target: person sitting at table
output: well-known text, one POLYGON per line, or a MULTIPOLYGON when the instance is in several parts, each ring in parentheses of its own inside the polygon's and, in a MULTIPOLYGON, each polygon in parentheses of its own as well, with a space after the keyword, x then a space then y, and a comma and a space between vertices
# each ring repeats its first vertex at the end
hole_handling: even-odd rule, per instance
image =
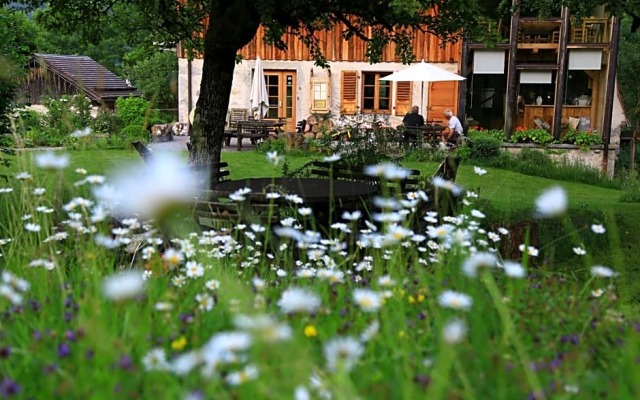
POLYGON ((444 115, 448 122, 445 128, 442 133, 442 141, 446 143, 454 144, 458 144, 459 139, 463 134, 463 128, 461 123, 459 119, 453 115, 452 109, 447 109, 444 111, 444 115))
POLYGON ((402 122, 405 127, 419 127, 424 126, 425 122, 423 116, 419 114, 419 110, 418 106, 413 106, 411 112, 405 115, 402 122))

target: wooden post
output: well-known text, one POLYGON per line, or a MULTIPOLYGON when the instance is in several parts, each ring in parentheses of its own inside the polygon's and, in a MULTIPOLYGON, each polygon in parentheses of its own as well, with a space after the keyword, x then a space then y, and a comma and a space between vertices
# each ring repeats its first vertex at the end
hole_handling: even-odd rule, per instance
POLYGON ((608 156, 610 140, 613 108, 616 78, 616 68, 620 34, 620 18, 614 15, 613 20, 611 44, 608 62, 607 76, 605 97, 604 114, 602 124, 602 134, 604 145, 603 163, 602 168, 603 172, 607 175, 608 163, 608 156))
POLYGON ((636 140, 636 136, 637 132, 634 130, 633 134, 630 141, 630 171, 636 170, 635 169, 635 156, 636 140))
POLYGON ((562 7, 561 17, 562 19, 558 59, 558 68, 556 78, 555 94, 554 99, 554 107, 552 133, 556 139, 560 137, 561 131, 562 112, 566 87, 567 64, 568 56, 567 45, 569 34, 569 11, 567 7, 562 7))
POLYGON ((511 17, 509 45, 509 55, 507 75, 507 85, 505 111, 504 133, 506 138, 509 139, 514 129, 514 120, 516 112, 516 88, 517 84, 516 79, 516 60, 520 7, 520 0, 512 0, 513 9, 513 13, 511 17))
MULTIPOLYGON (((466 109, 467 87, 467 81, 466 79, 459 82, 458 93, 458 118, 466 124, 466 109)), ((466 78, 468 74, 469 51, 468 47, 468 43, 469 39, 467 34, 464 34, 462 38, 461 55, 461 60, 460 75, 466 78)))

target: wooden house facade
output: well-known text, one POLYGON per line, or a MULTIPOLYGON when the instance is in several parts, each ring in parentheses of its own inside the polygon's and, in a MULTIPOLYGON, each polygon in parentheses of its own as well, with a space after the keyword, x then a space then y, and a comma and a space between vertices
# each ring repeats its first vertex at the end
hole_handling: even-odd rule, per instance
POLYGON ((602 134, 606 146, 617 144, 621 124, 626 120, 616 87, 616 69, 620 24, 619 18, 607 14, 603 7, 596 8, 591 16, 578 19, 573 16, 569 9, 558 7, 558 14, 542 20, 534 15, 515 14, 506 20, 487 22, 487 30, 493 30, 503 41, 491 47, 470 40, 464 43, 462 50, 461 74, 467 77, 465 93, 461 93, 462 110, 467 117, 477 121, 480 126, 490 129, 503 129, 508 136, 517 129, 539 128, 551 131, 559 139, 568 129, 591 130, 602 134))
MULTIPOLYGON (((382 62, 370 65, 365 58, 366 43, 355 36, 346 41, 343 37, 344 26, 336 25, 330 30, 318 33, 322 51, 331 65, 329 69, 323 69, 316 66, 307 48, 297 35, 287 34, 283 39, 289 47, 285 52, 263 42, 264 31, 261 27, 252 41, 239 52, 244 59, 235 69, 229 108, 248 108, 251 82, 257 56, 261 58, 270 100, 270 107, 267 118, 282 118, 286 120, 286 129, 293 130, 298 120, 305 119, 312 114, 330 114, 334 121, 345 115, 365 114, 386 115, 393 126, 399 124, 412 105, 425 105, 421 113, 429 118, 442 120, 443 111, 448 108, 457 110, 458 96, 458 84, 454 82, 439 82, 425 85, 423 93, 420 83, 379 81, 379 78, 407 67, 395 55, 395 46, 391 44, 385 47, 382 62)), ((453 72, 459 72, 461 43, 443 45, 442 41, 434 35, 416 32, 413 42, 415 59, 436 63, 440 66, 453 72)), ((190 110, 195 106, 199 92, 203 56, 197 55, 193 61, 188 61, 185 50, 178 47, 179 67, 179 109, 180 121, 187 121, 190 110)))
POLYGON ((140 96, 141 94, 138 90, 97 62, 89 57, 85 56, 56 55, 48 54, 34 54, 33 58, 29 61, 27 66, 28 70, 27 75, 22 87, 21 102, 32 105, 41 104, 41 97, 46 96, 58 99, 63 95, 84 95, 90 99, 94 106, 113 109, 117 98, 129 96, 140 96))

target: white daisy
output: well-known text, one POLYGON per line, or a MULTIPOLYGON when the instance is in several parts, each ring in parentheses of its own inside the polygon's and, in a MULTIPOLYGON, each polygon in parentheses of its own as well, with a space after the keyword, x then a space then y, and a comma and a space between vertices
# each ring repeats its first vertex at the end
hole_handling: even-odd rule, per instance
POLYGON ((353 298, 355 303, 365 312, 375 312, 379 310, 382 305, 383 300, 380 294, 374 291, 367 289, 355 289, 353 292, 353 298))
POLYGON ((35 157, 35 161, 37 166, 44 169, 62 169, 66 167, 69 163, 69 155, 66 154, 58 155, 53 152, 49 151, 44 153, 37 154, 35 157))
POLYGON ((601 224, 592 224, 591 227, 591 229, 594 233, 599 234, 604 234, 606 231, 605 227, 601 224))
POLYGON ((321 300, 319 296, 312 292, 306 289, 293 287, 284 291, 278 303, 282 312, 287 314, 300 312, 309 313, 313 312, 319 308, 321 304, 321 300))
POLYGON ((544 191, 536 200, 536 211, 537 215, 545 218, 554 217, 562 214, 566 211, 568 199, 566 191, 561 186, 555 186, 544 191))
POLYGON ((155 348, 148 351, 145 355, 142 360, 143 365, 146 371, 164 371, 168 370, 170 366, 167 361, 166 357, 166 353, 164 349, 159 348, 155 348))
POLYGON ((524 268, 523 268, 521 264, 513 261, 505 261, 503 265, 503 268, 506 275, 515 278, 522 278, 526 276, 526 272, 524 268))
POLYGON ((496 266, 497 260, 496 256, 494 254, 487 252, 480 252, 473 255, 463 262, 462 268, 463 272, 468 276, 472 277, 476 277, 478 269, 483 268, 492 268, 496 266))
POLYGON ((465 294, 449 290, 447 290, 440 294, 438 301, 440 306, 454 309, 467 311, 471 308, 472 304, 472 298, 465 294))
POLYGON ((327 342, 324 346, 323 350, 327 364, 327 369, 332 372, 340 368, 344 369, 347 372, 351 370, 362 355, 364 351, 364 349, 360 341, 352 337, 336 337, 327 342))
POLYGON ((591 267, 591 274, 596 277, 602 277, 609 278, 618 276, 619 274, 611 269, 611 268, 604 266, 596 265, 598 266, 595 266, 591 267))
POLYGON ((582 255, 586 255, 586 250, 583 248, 579 246, 573 248, 573 252, 577 255, 584 256, 582 255))
POLYGON ((452 344, 456 344, 462 341, 465 337, 467 332, 467 328, 466 323, 462 320, 455 318, 448 321, 445 325, 442 332, 443 340, 447 343, 452 344))
POLYGON ((476 166, 474 166, 474 173, 480 176, 481 176, 487 173, 487 171, 486 170, 476 166))
POLYGON ((129 270, 127 271, 117 273, 104 279, 102 287, 104 295, 108 298, 117 301, 134 297, 142 293, 145 287, 145 283, 141 271, 135 270, 129 270))

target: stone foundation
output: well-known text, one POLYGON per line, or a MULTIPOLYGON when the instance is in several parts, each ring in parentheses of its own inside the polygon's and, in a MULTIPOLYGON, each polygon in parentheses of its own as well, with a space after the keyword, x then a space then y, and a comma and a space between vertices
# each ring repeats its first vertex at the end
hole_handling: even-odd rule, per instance
POLYGON ((592 146, 586 149, 579 146, 566 144, 553 144, 545 146, 535 145, 537 144, 503 143, 502 149, 513 154, 517 154, 525 148, 534 149, 541 151, 548 155, 555 161, 562 162, 562 161, 573 164, 579 164, 602 171, 610 178, 614 177, 614 172, 617 148, 614 144, 609 146, 607 165, 605 171, 603 167, 604 155, 604 146, 592 146))

